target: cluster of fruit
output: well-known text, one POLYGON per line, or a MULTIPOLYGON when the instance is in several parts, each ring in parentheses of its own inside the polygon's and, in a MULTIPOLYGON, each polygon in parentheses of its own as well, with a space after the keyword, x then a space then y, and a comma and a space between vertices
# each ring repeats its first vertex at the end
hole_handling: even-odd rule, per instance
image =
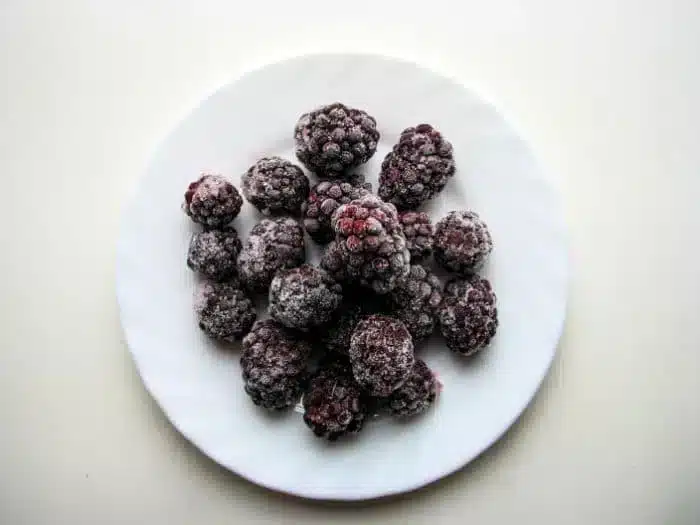
POLYGON ((244 199, 224 176, 207 174, 188 186, 183 206, 185 213, 203 228, 190 239, 187 266, 204 277, 195 294, 194 306, 199 325, 206 335, 221 341, 242 341, 241 363, 245 390, 255 404, 268 409, 285 409, 303 397, 304 420, 316 435, 332 440, 360 430, 368 415, 380 409, 400 418, 418 415, 434 402, 441 387, 434 373, 413 352, 438 326, 452 352, 471 355, 489 345, 498 325, 495 295, 488 280, 476 275, 494 246, 486 223, 473 211, 452 211, 434 225, 427 214, 416 209, 441 192, 456 170, 451 144, 434 128, 426 123, 405 130, 382 164, 377 195, 356 170, 376 153, 379 136, 375 119, 365 112, 336 103, 302 115, 294 130, 296 158, 320 180, 312 186, 302 168, 280 157, 261 158, 241 176, 242 196, 266 217, 253 227, 244 245, 230 223, 240 212, 244 199), (319 267, 305 264, 304 230, 315 243, 326 245, 319 267), (267 293, 270 319, 256 321, 255 294, 267 293), (426 264, 431 255, 437 264, 456 275, 444 285, 426 264), (319 363, 312 373, 311 362, 319 363))

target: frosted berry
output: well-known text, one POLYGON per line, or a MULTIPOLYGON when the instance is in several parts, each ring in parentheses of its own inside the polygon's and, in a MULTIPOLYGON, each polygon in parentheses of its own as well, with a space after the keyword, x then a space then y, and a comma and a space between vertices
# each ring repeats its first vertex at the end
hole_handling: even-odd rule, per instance
POLYGON ((332 441, 342 436, 359 432, 362 428, 368 412, 368 405, 367 398, 353 377, 349 368, 339 363, 323 366, 312 378, 308 388, 303 397, 304 421, 316 436, 332 441))
POLYGON ((290 328, 306 331, 329 321, 342 302, 342 287, 326 271, 307 264, 298 267, 279 271, 272 280, 269 293, 269 312, 273 319, 290 328))
POLYGON ((409 417, 417 415, 425 411, 434 403, 438 396, 441 386, 435 375, 422 360, 416 359, 410 375, 403 385, 393 392, 388 396, 386 405, 390 414, 399 417, 409 417))
POLYGON ((367 287, 379 294, 386 294, 394 288, 398 279, 406 275, 409 271, 410 255, 395 207, 372 195, 366 195, 341 206, 333 215, 331 223, 336 234, 335 244, 324 255, 323 266, 339 279, 367 287))
POLYGON ((214 339, 230 342, 241 339, 249 330, 255 321, 256 315, 253 303, 239 287, 236 280, 229 282, 212 282, 206 281, 198 285, 195 292, 194 307, 199 326, 205 334, 214 339))
POLYGON ((300 397, 307 379, 307 367, 311 352, 310 345, 299 339, 274 320, 269 320, 257 321, 242 342, 241 368, 246 392, 255 404, 268 409, 283 409, 294 404, 300 397))
POLYGON ((413 337, 414 342, 429 337, 433 332, 438 320, 438 314, 443 298, 441 281, 426 267, 417 264, 412 265, 408 274, 399 280, 397 286, 390 292, 389 297, 393 315, 403 322, 413 337))
POLYGON ((466 276, 478 270, 483 264, 493 249, 492 237, 486 224, 477 213, 470 211, 452 211, 436 224, 434 236, 434 252, 436 261, 447 270, 466 276))
POLYGON ((407 329, 401 321, 392 317, 380 315, 372 315, 359 322, 351 337, 349 353, 353 374, 358 383, 371 395, 381 397, 386 397, 399 387, 409 378, 414 362, 414 349, 412 339, 407 329))
POLYGON ((305 261, 305 252, 303 232, 298 222, 291 217, 279 217, 270 219, 264 219, 253 227, 245 244, 238 258, 238 269, 241 280, 248 289, 258 292, 262 292, 267 290, 277 270, 298 266, 305 261))
POLYGON ((458 279, 448 282, 445 288, 445 296, 439 316, 441 332, 445 337, 449 348, 456 353, 467 356, 474 354, 487 347, 496 333, 498 325, 497 306, 496 296, 488 280, 475 275, 463 280, 458 279))
POLYGON ((427 213, 411 211, 399 212, 399 220, 402 226, 412 261, 417 262, 421 261, 427 258, 432 254, 433 240, 433 225, 427 213))
POLYGON ((286 160, 279 157, 267 157, 258 161, 242 175, 242 190, 246 199, 265 215, 270 215, 287 213, 295 215, 299 214, 303 203, 309 194, 309 180, 299 167, 286 160))
POLYGON ((205 174, 199 179, 189 185, 184 197, 183 210, 193 221, 208 227, 222 227, 228 224, 239 214, 243 202, 239 193, 233 185, 221 175, 205 174))
POLYGON ((340 103, 333 103, 302 115, 296 125, 294 130, 295 150, 297 157, 309 170, 326 176, 333 174, 338 177, 369 160, 376 150, 380 134, 377 130, 375 119, 362 110, 350 108, 340 103))
POLYGON ((408 128, 403 131, 397 143, 383 161, 379 179, 378 193, 381 198, 396 205, 400 209, 415 209, 427 200, 432 198, 441 191, 455 171, 452 145, 444 139, 440 132, 428 124, 421 124, 413 128, 408 128))
POLYGON ((335 234, 331 226, 331 216, 340 206, 369 193, 365 185, 354 185, 343 180, 323 180, 312 188, 307 199, 302 206, 302 213, 305 230, 316 243, 324 244, 334 239, 335 234))
POLYGON ((187 257, 187 264, 190 269, 203 275, 211 280, 220 281, 228 279, 237 274, 237 258, 242 248, 242 244, 236 230, 231 227, 225 227, 219 230, 209 230, 193 234, 189 246, 187 257))

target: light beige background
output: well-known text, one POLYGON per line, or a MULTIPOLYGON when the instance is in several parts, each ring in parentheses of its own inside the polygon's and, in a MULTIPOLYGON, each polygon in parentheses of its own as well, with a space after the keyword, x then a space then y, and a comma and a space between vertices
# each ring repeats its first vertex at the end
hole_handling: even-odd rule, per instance
POLYGON ((199 1, 1 0, 0 5, 0 213, 5 227, 0 234, 0 523, 9 524, 369 523, 696 524, 700 522, 700 318, 699 240, 700 94, 700 4, 693 0, 562 0, 426 1, 269 2, 199 1), (204 96, 249 68, 293 54, 335 50, 371 51, 413 59, 457 78, 497 103, 530 141, 564 196, 571 236, 572 285, 568 321, 558 360, 535 402, 504 440, 463 471, 417 493, 369 505, 317 504, 267 493, 216 467, 176 434, 143 389, 123 343, 114 296, 114 256, 120 211, 157 142, 204 96))

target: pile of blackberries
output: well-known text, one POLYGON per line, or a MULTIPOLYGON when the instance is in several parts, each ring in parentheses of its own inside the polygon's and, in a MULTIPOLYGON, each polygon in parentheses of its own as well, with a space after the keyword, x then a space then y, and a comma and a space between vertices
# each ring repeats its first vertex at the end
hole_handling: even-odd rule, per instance
POLYGON ((302 115, 293 130, 297 160, 318 179, 313 185, 302 168, 280 157, 265 157, 246 170, 241 176, 242 194, 263 216, 243 243, 231 223, 240 212, 243 200, 235 186, 222 175, 205 174, 188 186, 182 210, 202 229, 193 234, 186 259, 188 267, 202 276, 195 293, 194 308, 198 323, 205 335, 223 342, 242 341, 241 364, 245 391, 256 405, 271 410, 287 409, 302 400, 305 424, 318 436, 331 440, 360 431, 370 415, 384 412, 403 419, 424 412, 435 401, 442 386, 424 361, 415 356, 415 349, 439 327, 451 351, 467 357, 489 346, 498 326, 496 298, 489 282, 477 274, 493 249, 492 237, 486 224, 474 211, 453 211, 433 225, 427 213, 417 210, 423 203, 439 194, 456 171, 452 145, 432 126, 424 123, 404 130, 382 164, 376 196, 357 169, 375 154, 380 136, 375 119, 363 111, 336 102, 302 115), (306 264, 304 233, 315 243, 326 246, 319 267, 306 264), (266 292, 270 319, 256 321, 255 296, 266 292), (431 257, 443 268, 456 275, 444 285, 426 265, 431 257))

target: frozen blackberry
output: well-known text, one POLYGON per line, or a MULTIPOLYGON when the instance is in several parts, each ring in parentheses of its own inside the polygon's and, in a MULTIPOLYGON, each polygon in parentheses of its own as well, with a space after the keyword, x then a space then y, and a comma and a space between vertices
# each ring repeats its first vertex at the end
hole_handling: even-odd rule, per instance
POLYGON ((219 230, 210 230, 196 233, 192 236, 188 250, 187 261, 188 267, 210 279, 217 281, 225 280, 237 274, 237 258, 242 248, 242 244, 235 229, 231 227, 225 227, 219 230))
POLYGON ((323 265, 341 280, 358 283, 380 294, 386 294, 394 288, 398 279, 406 275, 409 270, 410 256, 395 207, 372 195, 368 194, 341 206, 333 215, 331 222, 336 235, 335 245, 324 256, 323 265))
POLYGON ((358 383, 372 396, 385 397, 398 388, 409 378, 414 362, 414 349, 411 336, 404 324, 396 318, 380 315, 371 315, 360 321, 351 337, 349 353, 353 374, 358 383))
POLYGON ((399 280, 397 286, 390 292, 389 297, 393 315, 403 322, 415 341, 429 337, 433 332, 438 320, 438 315, 443 296, 440 280, 429 270, 421 265, 412 265, 408 274, 399 280))
POLYGON ((434 252, 436 261, 447 270, 466 276, 478 270, 483 264, 491 252, 493 247, 492 237, 485 222, 481 219, 477 213, 470 211, 452 211, 436 224, 434 236, 434 252))
POLYGON ((242 342, 241 368, 246 392, 255 404, 268 409, 283 409, 296 403, 302 393, 307 376, 307 366, 311 352, 310 346, 305 342, 297 338, 276 321, 270 319, 262 321, 257 321, 242 342))
POLYGON ((429 258, 432 252, 433 238, 433 226, 428 213, 411 211, 399 212, 399 217, 411 256, 412 261, 417 262, 429 258))
POLYGON ((380 174, 378 194, 383 199, 394 204, 400 209, 415 209, 425 201, 432 198, 442 190, 455 171, 452 145, 444 139, 439 131, 427 124, 421 124, 413 128, 408 128, 403 131, 397 143, 383 161, 380 174))
POLYGON ((326 271, 338 282, 343 284, 347 284, 349 279, 344 255, 340 243, 333 241, 328 244, 321 257, 320 263, 320 267, 326 271))
POLYGON ((398 217, 398 213, 395 206, 384 201, 378 197, 368 193, 340 206, 332 216, 331 225, 336 234, 349 242, 350 247, 358 245, 366 238, 383 234, 390 234, 401 232, 401 224, 398 217))
POLYGON ((336 177, 342 177, 344 173, 368 161, 375 152, 380 135, 376 127, 375 119, 362 110, 350 108, 340 103, 333 103, 302 115, 296 125, 294 132, 296 156, 309 170, 327 176, 332 173, 336 177))
POLYGON ((314 375, 303 398, 304 414, 304 421, 316 436, 333 441, 342 436, 359 432, 368 414, 368 407, 367 398, 353 377, 349 368, 338 363, 334 363, 323 367, 314 375))
POLYGON ((448 347, 456 353, 468 356, 477 352, 488 346, 495 334, 498 326, 496 296, 488 280, 475 275, 463 280, 453 280, 447 283, 445 290, 445 296, 439 316, 441 332, 446 338, 448 347))
POLYGON ((284 213, 299 214, 302 204, 306 199, 309 193, 309 180, 299 167, 286 160, 279 157, 268 157, 259 160, 244 173, 241 178, 243 193, 246 199, 258 209, 263 215, 271 215, 284 213))
POLYGON ((347 355, 350 344, 350 339, 357 325, 366 313, 361 305, 352 302, 346 302, 341 307, 332 321, 323 327, 320 337, 320 341, 324 348, 330 352, 347 355))
POLYGON ((239 275, 244 285, 249 289, 256 292, 262 292, 267 290, 277 270, 294 267, 303 263, 305 259, 305 252, 303 232, 297 221, 289 217, 279 217, 270 219, 264 219, 253 227, 245 244, 238 258, 238 267, 239 275))
POLYGON ((279 271, 272 280, 269 293, 269 312, 273 319, 290 328, 306 331, 329 321, 336 310, 340 307, 342 300, 342 287, 326 271, 307 264, 295 268, 279 271))
POLYGON ((364 184, 354 185, 350 182, 339 180, 323 180, 312 188, 307 199, 302 206, 302 214, 305 229, 312 239, 319 244, 325 244, 332 240, 335 234, 331 226, 331 217, 338 207, 369 193, 364 184))
POLYGON ((428 409, 434 402, 437 398, 441 386, 435 375, 422 360, 416 359, 410 375, 404 384, 389 395, 386 405, 391 415, 399 417, 409 417, 414 416, 428 409))
POLYGON ((193 221, 208 227, 221 227, 227 225, 239 214, 243 201, 237 189, 226 179, 222 176, 218 175, 205 174, 199 179, 189 185, 184 197, 183 210, 193 221))
POLYGON ((255 321, 256 313, 252 302, 240 288, 238 281, 226 282, 215 282, 205 281, 198 286, 195 293, 194 309, 198 319, 199 326, 208 336, 218 340, 230 342, 241 339, 249 330, 255 321))

